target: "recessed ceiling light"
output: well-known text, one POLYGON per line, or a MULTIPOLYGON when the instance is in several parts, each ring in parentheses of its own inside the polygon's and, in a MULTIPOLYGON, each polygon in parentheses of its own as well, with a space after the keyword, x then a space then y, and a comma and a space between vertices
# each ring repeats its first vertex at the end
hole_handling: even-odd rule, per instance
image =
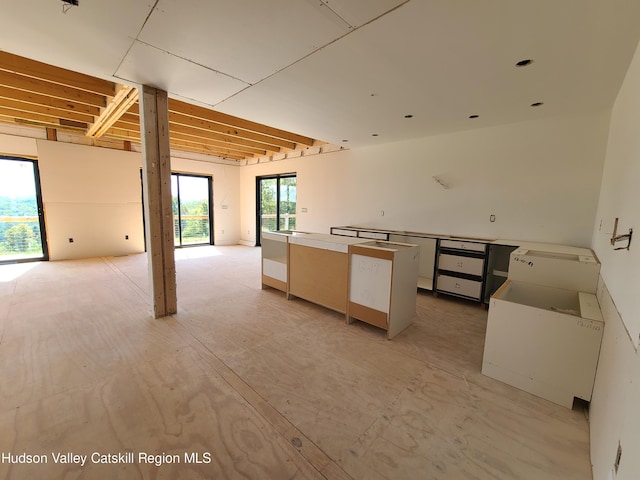
POLYGON ((479 118, 479 115, 475 114, 469 116, 470 119, 474 119, 479 118))
POLYGON ((543 105, 545 103, 541 102, 536 102, 529 105, 532 107, 538 107, 543 105))
POLYGON ((408 119, 410 118, 413 118, 413 115, 412 114, 408 114, 403 117, 408 119))
POLYGON ((372 136, 376 137, 380 135, 376 133, 374 133, 373 132, 372 136))
POLYGON ((343 139, 342 142, 346 142, 345 143, 349 141, 348 139, 343 139))
POLYGON ((516 67, 522 67, 530 65, 532 62, 533 64, 533 60, 529 59, 524 59, 516 63, 516 67))

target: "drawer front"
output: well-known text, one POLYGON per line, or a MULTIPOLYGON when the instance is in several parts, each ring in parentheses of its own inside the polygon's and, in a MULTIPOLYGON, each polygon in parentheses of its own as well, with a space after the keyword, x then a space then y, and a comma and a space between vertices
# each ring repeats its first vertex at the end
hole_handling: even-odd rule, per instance
POLYGON ((359 233, 358 231, 358 237, 361 238, 380 240, 388 241, 389 234, 388 233, 378 232, 360 231, 359 233))
POLYGON ((358 236, 358 232, 354 230, 350 230, 337 228, 331 228, 331 234, 336 235, 353 237, 357 237, 358 236))
POLYGON ((440 248, 450 248, 454 249, 472 251, 484 253, 485 251, 486 244, 482 243, 469 242, 465 241, 452 240, 448 239, 440 240, 440 248))
POLYGON ((482 276, 483 270, 484 259, 446 254, 441 253, 439 256, 438 268, 444 270, 445 270, 479 276, 482 276))
POLYGON ((437 290, 440 291, 447 292, 472 298, 476 299, 480 299, 482 283, 478 281, 471 280, 444 275, 439 275, 437 281, 437 290))

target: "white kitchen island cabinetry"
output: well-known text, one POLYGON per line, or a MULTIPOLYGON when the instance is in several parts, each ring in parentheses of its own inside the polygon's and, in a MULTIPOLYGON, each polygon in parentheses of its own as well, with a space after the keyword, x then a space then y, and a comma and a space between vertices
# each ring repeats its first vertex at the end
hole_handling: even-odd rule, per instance
POLYGON ((386 242, 370 242, 349 246, 350 261, 349 300, 347 318, 350 323, 354 318, 386 330, 389 339, 400 333, 412 323, 416 311, 417 283, 420 253, 420 247, 415 245, 386 242))

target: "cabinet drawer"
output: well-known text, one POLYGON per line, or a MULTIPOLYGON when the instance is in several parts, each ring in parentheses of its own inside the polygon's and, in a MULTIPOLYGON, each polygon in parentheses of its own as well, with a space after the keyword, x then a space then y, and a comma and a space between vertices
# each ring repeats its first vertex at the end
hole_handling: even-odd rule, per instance
POLYGON ((358 233, 358 237, 361 238, 380 240, 387 241, 389 236, 389 233, 379 232, 359 231, 358 233))
POLYGON ((356 237, 358 236, 358 232, 354 230, 343 229, 337 228, 331 228, 331 229, 330 233, 334 235, 347 236, 352 237, 356 237))
POLYGON ((480 299, 481 294, 482 282, 476 281, 444 275, 438 275, 437 282, 437 291, 447 292, 476 299, 480 299))
POLYGON ((472 251, 484 253, 485 251, 486 244, 473 242, 455 240, 445 239, 441 239, 440 242, 440 248, 448 248, 462 250, 472 251))
POLYGON ((478 258, 445 254, 441 253, 439 256, 438 267, 439 269, 479 276, 482 276, 484 263, 484 258, 478 258))

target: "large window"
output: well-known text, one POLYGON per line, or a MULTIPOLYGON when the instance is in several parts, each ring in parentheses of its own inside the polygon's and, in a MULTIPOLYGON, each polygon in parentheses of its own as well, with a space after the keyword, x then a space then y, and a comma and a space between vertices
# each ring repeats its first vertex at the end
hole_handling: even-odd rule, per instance
POLYGON ((37 162, 33 160, 9 157, 0 157, 0 263, 34 260, 42 260, 48 258, 37 162))
POLYGON ((212 232, 213 228, 213 218, 211 214, 212 182, 210 177, 173 173, 171 179, 172 202, 174 219, 174 246, 185 246, 192 245, 213 244, 212 232))
POLYGON ((257 235, 256 244, 260 246, 260 231, 294 230, 296 227, 296 185, 297 179, 295 174, 287 174, 285 175, 278 175, 261 177, 257 177, 257 235))

